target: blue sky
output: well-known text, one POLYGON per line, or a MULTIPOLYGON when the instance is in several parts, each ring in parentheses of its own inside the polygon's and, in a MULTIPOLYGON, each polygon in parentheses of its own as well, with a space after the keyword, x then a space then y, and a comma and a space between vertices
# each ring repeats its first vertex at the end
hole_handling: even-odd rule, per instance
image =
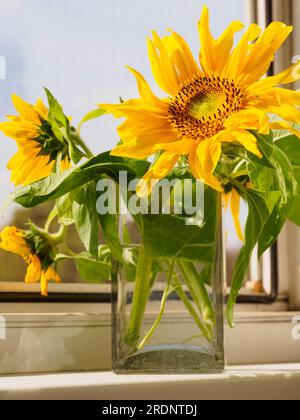
MULTIPOLYGON (((50 0, 0 0, 0 54, 7 58, 7 79, 0 81, 0 120, 4 120, 4 115, 13 112, 10 99, 10 93, 16 93, 29 101, 35 101, 42 93, 42 86, 50 88, 62 103, 67 114, 73 116, 76 123, 85 113, 95 108, 98 102, 115 102, 121 94, 124 98, 136 96, 136 86, 132 77, 123 66, 129 64, 142 72, 152 82, 146 50, 146 38, 154 28, 162 34, 164 30, 171 27, 184 36, 191 46, 195 54, 198 54, 199 42, 196 25, 203 5, 207 4, 211 10, 212 28, 215 35, 219 35, 232 20, 245 20, 244 0, 203 0, 50 0)), ((118 140, 115 129, 117 123, 110 116, 93 122, 82 131, 93 151, 100 153, 113 147, 118 140)), ((9 175, 6 169, 6 163, 16 149, 13 141, 0 136, 1 159, 0 164, 0 204, 11 187, 9 183, 9 175)))

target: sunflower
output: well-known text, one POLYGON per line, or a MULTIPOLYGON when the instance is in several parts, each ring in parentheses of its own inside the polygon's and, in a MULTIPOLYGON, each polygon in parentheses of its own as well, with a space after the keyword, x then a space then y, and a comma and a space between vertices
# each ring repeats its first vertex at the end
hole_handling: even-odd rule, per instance
POLYGON ((18 148, 17 152, 8 163, 8 169, 12 171, 11 181, 16 185, 27 185, 50 175, 53 170, 57 156, 60 152, 62 157, 61 168, 63 170, 68 169, 70 161, 68 157, 66 145, 57 139, 48 120, 48 110, 41 99, 37 101, 36 105, 31 105, 16 95, 12 95, 12 99, 19 116, 8 116, 8 122, 0 123, 0 130, 9 137, 15 140, 18 148))
POLYGON ((43 253, 41 247, 38 251, 34 248, 32 238, 32 233, 24 231, 13 226, 4 228, 0 235, 0 248, 4 250, 21 256, 27 264, 27 272, 25 278, 25 283, 34 283, 41 282, 41 292, 42 296, 48 296, 48 285, 49 281, 53 281, 57 283, 61 283, 61 278, 56 272, 52 265, 53 263, 49 257, 43 253))
POLYGON ((195 178, 201 180, 214 189, 222 193, 224 187, 221 180, 215 174, 216 167, 222 155, 222 143, 231 143, 240 145, 256 156, 262 157, 253 131, 263 134, 268 134, 272 128, 290 130, 300 138, 299 132, 293 129, 293 125, 300 122, 300 113, 296 106, 300 101, 300 93, 278 87, 300 79, 300 75, 297 71, 298 63, 275 76, 263 78, 273 61, 276 52, 288 37, 293 28, 279 22, 273 22, 264 32, 254 23, 246 30, 238 44, 234 48, 234 35, 244 28, 241 22, 233 22, 217 40, 210 33, 209 12, 205 6, 198 26, 201 44, 200 63, 195 60, 187 43, 180 35, 171 30, 168 36, 161 39, 155 31, 152 39, 148 39, 148 51, 153 75, 158 85, 167 95, 160 99, 151 89, 144 77, 136 70, 129 68, 137 80, 140 97, 120 104, 105 104, 99 105, 117 118, 125 118, 125 122, 117 129, 123 142, 112 151, 112 155, 130 158, 146 159, 155 154, 154 163, 139 185, 138 192, 140 196, 146 196, 156 182, 169 174, 182 156, 186 157, 189 169, 195 178), (279 116, 277 123, 271 123, 271 114, 279 116))

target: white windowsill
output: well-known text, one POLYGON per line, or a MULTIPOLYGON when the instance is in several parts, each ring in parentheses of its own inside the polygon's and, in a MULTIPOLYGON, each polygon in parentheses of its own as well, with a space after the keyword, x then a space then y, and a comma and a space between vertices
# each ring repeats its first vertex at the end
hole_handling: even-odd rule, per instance
POLYGON ((291 365, 276 365, 232 367, 223 374, 219 375, 145 376, 117 376, 111 372, 72 373, 68 374, 28 376, 13 376, 0 378, 0 400, 22 400, 26 399, 41 400, 164 400, 224 400, 228 399, 241 400, 263 399, 270 400, 300 400, 300 363, 291 365))
MULTIPOLYGON (((103 312, 98 314, 76 313, 40 313, 24 314, 8 313, 4 314, 6 333, 6 340, 0 340, 0 375, 17 374, 70 372, 107 371, 111 368, 111 317, 109 311, 109 305, 99 305, 98 310, 103 312)), ((264 313, 236 313, 236 329, 225 328, 225 344, 227 362, 229 366, 242 365, 283 364, 300 363, 300 340, 295 340, 292 335, 294 317, 300 318, 299 313, 284 312, 264 313)), ((172 335, 175 327, 178 339, 186 337, 186 329, 190 329, 193 336, 194 323, 190 318, 182 318, 184 322, 177 324, 173 322, 174 313, 166 313, 164 318, 165 328, 172 335)))

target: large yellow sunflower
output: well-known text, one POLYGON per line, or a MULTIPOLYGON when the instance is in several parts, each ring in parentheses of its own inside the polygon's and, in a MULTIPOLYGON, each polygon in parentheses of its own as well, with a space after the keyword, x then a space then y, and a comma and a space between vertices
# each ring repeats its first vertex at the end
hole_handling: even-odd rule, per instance
POLYGON ((16 185, 26 185, 50 175, 53 170, 58 153, 62 152, 62 160, 61 169, 64 170, 68 168, 70 163, 66 153, 66 146, 61 143, 55 136, 48 121, 48 109, 41 100, 37 101, 36 105, 31 105, 16 95, 12 95, 12 99, 19 116, 8 116, 8 122, 0 123, 0 130, 6 135, 14 139, 17 143, 18 151, 8 163, 8 169, 12 171, 11 181, 16 185))
POLYGON ((148 39, 148 49, 153 75, 158 85, 168 96, 161 99, 155 95, 142 75, 134 69, 129 68, 137 80, 140 98, 114 105, 107 104, 101 105, 107 112, 113 113, 116 118, 127 119, 117 130, 124 143, 114 149, 112 155, 144 159, 157 154, 157 158, 139 186, 139 195, 147 195, 154 182, 166 176, 174 167, 181 156, 187 156, 190 170, 194 176, 218 191, 223 191, 222 183, 214 174, 222 153, 222 143, 238 143, 257 156, 262 157, 255 138, 250 129, 266 135, 273 128, 282 128, 290 130, 300 136, 291 126, 295 123, 300 123, 300 113, 296 106, 300 101, 300 93, 278 87, 300 79, 300 74, 296 71, 298 63, 277 75, 263 78, 274 59, 274 55, 292 31, 292 27, 279 22, 273 22, 264 32, 255 24, 251 25, 234 49, 234 35, 243 28, 242 22, 233 22, 218 40, 211 36, 208 9, 204 7, 199 26, 199 31, 201 44, 200 63, 195 60, 188 45, 182 37, 173 31, 162 39, 154 31, 152 40, 148 39), (286 121, 271 124, 270 114, 274 114, 286 121))
POLYGON ((4 228, 0 234, 0 248, 4 250, 21 256, 27 264, 27 272, 25 278, 25 283, 36 283, 40 282, 41 286, 41 292, 42 296, 48 296, 48 285, 49 281, 53 281, 57 283, 61 283, 61 279, 52 266, 52 262, 46 255, 40 256, 37 251, 31 247, 27 239, 28 233, 13 226, 12 226, 4 228), (45 264, 45 260, 47 260, 47 264, 45 264))

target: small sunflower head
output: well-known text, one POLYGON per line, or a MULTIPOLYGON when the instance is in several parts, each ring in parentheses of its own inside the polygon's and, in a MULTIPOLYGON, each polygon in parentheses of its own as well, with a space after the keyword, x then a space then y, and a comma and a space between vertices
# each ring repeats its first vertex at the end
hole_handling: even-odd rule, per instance
POLYGON ((59 155, 61 156, 61 160, 65 160, 70 161, 70 158, 68 152, 68 146, 67 142, 65 142, 63 137, 60 139, 57 138, 53 130, 52 125, 49 120, 42 120, 39 127, 37 136, 34 140, 37 144, 37 146, 40 150, 37 156, 44 156, 48 158, 49 164, 56 161, 59 155))
POLYGON ((27 270, 25 278, 25 283, 36 283, 41 282, 41 293, 44 297, 48 295, 47 288, 49 281, 61 282, 61 280, 54 268, 56 251, 55 247, 47 237, 41 230, 31 223, 29 230, 22 230, 13 226, 4 228, 0 235, 0 248, 7 251, 21 256, 24 260, 27 266, 27 270))
POLYGON ((25 236, 26 241, 29 246, 31 251, 30 254, 33 255, 37 255, 41 263, 41 270, 47 270, 49 266, 53 265, 55 260, 56 250, 55 245, 51 241, 48 236, 48 234, 38 227, 31 222, 29 222, 29 229, 26 231, 25 236))
POLYGON ((35 105, 31 105, 16 95, 13 95, 12 99, 19 116, 7 116, 9 121, 0 123, 0 130, 6 135, 14 139, 17 143, 18 151, 10 161, 7 168, 12 171, 12 182, 16 185, 27 185, 50 175, 54 169, 63 171, 69 168, 71 160, 76 164, 86 155, 81 147, 82 141, 77 133, 75 128, 71 126, 70 119, 65 115, 61 106, 49 90, 45 89, 49 104, 47 108, 40 99, 35 105))

